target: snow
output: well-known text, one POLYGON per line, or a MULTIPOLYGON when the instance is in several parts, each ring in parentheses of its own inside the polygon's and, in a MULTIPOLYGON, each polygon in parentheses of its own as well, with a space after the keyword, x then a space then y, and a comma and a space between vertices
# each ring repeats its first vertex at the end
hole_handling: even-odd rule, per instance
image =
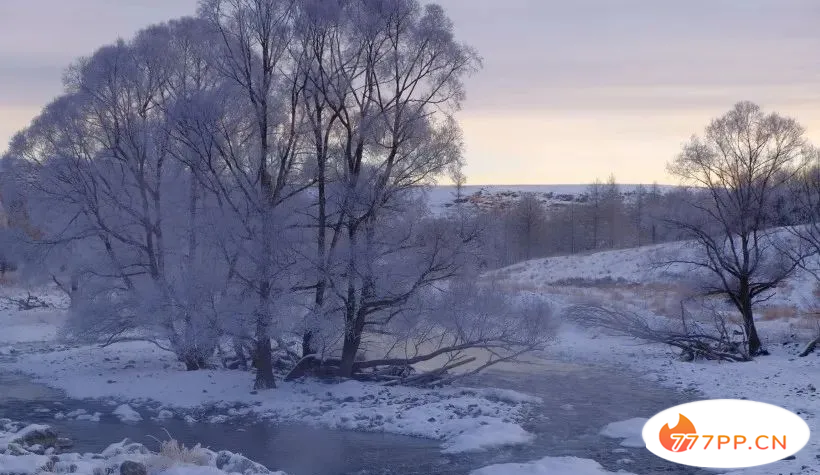
MULTIPOLYGON (((557 256, 521 262, 493 272, 488 275, 499 279, 518 290, 527 290, 539 293, 550 298, 556 294, 583 291, 589 298, 611 303, 613 298, 631 300, 640 308, 654 310, 653 304, 667 303, 666 316, 675 317, 679 313, 680 292, 693 292, 687 286, 712 276, 702 269, 676 261, 687 260, 697 260, 699 249, 693 241, 681 241, 632 248, 563 256, 557 256)), ((794 274, 780 284, 770 299, 758 304, 760 309, 794 309, 786 315, 794 323, 815 312, 816 301, 815 292, 820 290, 817 279, 812 273, 804 269, 798 269, 794 274)), ((816 256, 805 263, 808 267, 820 269, 820 256, 816 256)), ((786 231, 782 230, 773 235, 785 241, 796 239, 786 231)))
POLYGON ((170 468, 159 473, 159 475, 218 475, 226 473, 214 467, 192 466, 178 466, 170 468))
POLYGON ((516 424, 506 423, 491 423, 463 433, 455 436, 449 439, 443 444, 444 448, 443 453, 456 453, 474 451, 503 445, 522 444, 528 443, 533 440, 534 436, 524 430, 516 424))
POLYGON ((42 298, 50 307, 44 308, 37 308, 25 311, 19 311, 16 304, 11 299, 23 298, 27 297, 27 292, 17 288, 0 287, 0 319, 3 325, 3 329, 0 333, 0 356, 6 356, 12 354, 15 350, 10 344, 38 342, 46 340, 53 340, 57 338, 60 326, 64 318, 64 309, 67 305, 66 299, 56 292, 36 292, 37 296, 42 298))
MULTIPOLYGON (((3 352, 14 355, 6 367, 29 374, 36 380, 65 391, 69 397, 112 400, 139 408, 146 417, 177 417, 193 423, 196 408, 211 407, 230 417, 249 413, 271 421, 296 422, 340 429, 388 432, 441 440, 442 452, 481 450, 502 445, 527 443, 533 437, 520 426, 527 406, 539 399, 509 390, 449 388, 443 390, 385 387, 352 381, 340 384, 327 384, 316 381, 281 383, 276 389, 255 394, 249 391, 252 376, 245 372, 213 370, 184 372, 172 355, 144 343, 124 343, 103 348, 79 347, 39 353, 21 352, 13 345, 3 352), (142 406, 150 400, 163 405, 149 414, 142 406)), ((804 417, 814 433, 820 433, 820 354, 797 358, 814 326, 803 313, 815 300, 816 281, 803 270, 784 283, 772 299, 760 306, 763 310, 776 306, 793 306, 797 311, 782 318, 758 318, 758 329, 771 355, 747 363, 681 362, 672 350, 563 323, 554 344, 541 355, 547 358, 611 366, 625 365, 652 382, 714 398, 743 398, 776 404, 804 417)), ((591 299, 639 312, 650 318, 668 319, 678 317, 674 309, 664 312, 655 300, 665 300, 673 307, 680 305, 675 285, 693 275, 685 266, 663 266, 659 263, 692 250, 688 243, 671 243, 656 246, 535 260, 511 266, 493 274, 513 291, 531 291, 555 303, 556 310, 591 299)), ((560 457, 519 464, 494 465, 475 472, 479 474, 606 473, 595 461, 560 457)), ((815 438, 792 460, 784 460, 767 466, 733 471, 731 475, 761 475, 775 473, 816 474, 820 465, 820 439, 815 438)), ((19 329, 7 344, 52 338, 53 332, 34 320, 28 328, 22 311, 0 310, 0 319, 8 319, 19 329)), ((624 447, 641 447, 638 418, 614 422, 600 429, 603 436, 621 439, 624 447)), ((208 415, 215 424, 225 419, 208 415)), ((570 405, 562 405, 561 410, 574 411, 570 405)))
POLYGON ((7 419, 0 419, 0 452, 6 449, 9 444, 18 443, 36 433, 42 433, 45 431, 50 430, 50 426, 39 424, 33 424, 18 428, 19 424, 11 424, 7 419))
MULTIPOLYGON (((684 362, 679 360, 676 352, 667 347, 642 343, 630 338, 613 336, 598 330, 580 328, 565 320, 555 341, 542 356, 575 362, 614 366, 624 365, 651 381, 681 390, 694 391, 709 399, 742 398, 774 404, 796 413, 807 421, 813 433, 820 433, 820 351, 805 358, 796 357, 807 341, 817 332, 820 322, 811 320, 810 308, 816 304, 815 290, 818 283, 809 272, 799 271, 780 286, 770 300, 759 304, 757 326, 765 347, 771 354, 746 363, 710 362, 706 361, 684 362), (792 309, 779 316, 768 311, 777 308, 792 309)), ((692 251, 690 243, 670 243, 655 246, 527 261, 495 272, 495 277, 512 290, 533 292, 552 302, 557 310, 573 304, 592 302, 641 314, 651 321, 670 321, 679 317, 681 295, 676 287, 682 281, 692 278, 692 270, 680 265, 665 266, 660 263, 692 251)), ((820 468, 820 439, 814 437, 795 459, 781 461, 765 466, 734 471, 731 475, 759 475, 777 473, 816 474, 820 468)), ((640 439, 639 418, 628 421, 616 421, 602 429, 604 435, 624 439, 624 446, 637 446, 640 439)), ((727 306, 724 311, 732 315, 732 309, 727 306)))
POLYGON ((135 410, 127 404, 122 404, 117 407, 112 413, 116 416, 123 422, 138 422, 142 420, 142 416, 135 410))
POLYGON ((642 437, 642 428, 649 419, 643 418, 633 418, 627 420, 611 423, 605 426, 600 432, 601 435, 609 438, 622 439, 621 446, 626 447, 635 448, 646 447, 642 437))
POLYGON ((25 354, 8 364, 10 369, 30 374, 36 381, 65 391, 68 397, 117 400, 121 405, 113 412, 124 421, 137 421, 141 417, 134 408, 153 400, 164 406, 151 417, 169 417, 168 412, 179 413, 185 420, 195 420, 185 413, 206 406, 216 407, 221 412, 206 419, 212 423, 224 423, 232 417, 250 413, 277 422, 297 422, 338 429, 386 432, 442 440, 442 449, 451 452, 482 450, 497 446, 525 443, 532 439, 520 425, 526 406, 540 399, 509 390, 457 388, 434 390, 400 387, 387 387, 354 381, 332 384, 310 380, 302 382, 280 382, 276 389, 255 393, 250 392, 252 374, 240 371, 210 370, 188 372, 181 370, 175 356, 146 343, 130 342, 103 347, 82 347, 50 352, 25 354))
MULTIPOLYGON (((672 351, 665 347, 640 344, 631 339, 583 331, 568 325, 563 328, 556 344, 549 351, 553 356, 572 360, 594 363, 626 365, 641 374, 648 380, 681 390, 697 391, 710 399, 747 399, 774 404, 796 413, 808 423, 813 434, 820 433, 820 394, 818 390, 820 379, 820 357, 817 353, 804 358, 797 357, 801 344, 784 345, 779 341, 792 330, 787 321, 763 321, 757 326, 771 354, 745 363, 728 363, 701 361, 681 362, 672 351)), ((820 461, 816 457, 820 452, 820 439, 814 437, 804 449, 799 452, 794 460, 787 460, 764 466, 734 471, 731 475, 769 475, 773 473, 816 474, 820 461)), ((619 438, 625 435, 625 431, 618 434, 619 438)))
MULTIPOLYGON (((625 364, 641 373, 649 380, 681 390, 697 390, 707 398, 718 399, 728 398, 739 399, 743 398, 774 404, 792 411, 801 416, 809 425, 813 433, 820 433, 820 398, 817 388, 820 377, 820 356, 814 355, 804 358, 797 358, 798 346, 769 345, 770 356, 760 357, 751 362, 743 363, 696 362, 690 363, 680 361, 664 347, 637 345, 632 340, 602 335, 594 336, 578 331, 564 331, 559 345, 551 351, 564 357, 587 361, 625 364)), ((805 448, 798 453, 795 460, 787 460, 764 466, 734 471, 731 475, 769 475, 773 473, 816 474, 820 461, 816 457, 820 452, 820 439, 814 437, 805 448)), ((771 322, 763 322, 759 329, 763 335, 776 333, 778 325, 771 322)), ((618 438, 626 436, 628 430, 609 432, 618 438)), ((605 427, 602 431, 612 430, 619 422, 605 427)), ((639 419, 632 419, 635 423, 633 429, 637 429, 639 419)), ((640 438, 639 431, 635 436, 636 445, 640 438)))
POLYGON ((624 471, 616 472, 610 472, 606 470, 599 464, 592 460, 573 457, 547 457, 536 461, 527 463, 512 463, 492 465, 476 470, 472 471, 470 475, 603 475, 617 473, 624 475, 631 475, 624 471))
POLYGON ((38 473, 43 466, 48 462, 48 457, 43 455, 33 455, 15 456, 3 454, 0 454, 0 466, 4 473, 8 473, 25 475, 38 473))
POLYGON ((76 473, 82 475, 89 475, 97 473, 119 473, 119 467, 125 460, 141 464, 152 474, 205 475, 288 475, 283 472, 272 472, 264 467, 240 455, 225 451, 216 452, 197 446, 190 448, 182 448, 185 454, 165 452, 153 453, 141 444, 131 442, 127 439, 110 445, 99 454, 90 454, 68 453, 44 455, 42 451, 35 453, 36 447, 10 446, 9 444, 35 432, 53 433, 52 429, 45 425, 31 425, 18 429, 22 424, 13 422, 6 419, 0 419, 0 472, 21 475, 30 475, 46 473, 76 473))
MULTIPOLYGON (((130 342, 100 348, 96 346, 67 347, 56 345, 55 334, 64 318, 66 304, 59 291, 52 287, 30 290, 49 303, 49 327, 42 326, 38 318, 32 318, 38 310, 19 311, 14 304, 0 309, 0 324, 13 323, 20 330, 6 340, 24 350, 14 352, 12 360, 4 364, 5 369, 30 374, 34 380, 63 391, 71 398, 115 401, 113 414, 124 422, 137 422, 144 418, 167 419, 178 417, 188 422, 195 422, 200 418, 190 415, 203 408, 215 408, 217 413, 206 416, 204 420, 216 424, 227 422, 233 418, 250 414, 276 422, 293 422, 338 429, 384 432, 441 440, 444 451, 453 452, 484 450, 498 446, 526 443, 533 437, 520 426, 526 406, 540 402, 539 398, 509 390, 457 388, 434 390, 383 386, 353 381, 329 385, 319 381, 279 382, 277 389, 256 393, 250 391, 253 376, 248 372, 222 370, 184 371, 175 356, 148 343, 130 342), (162 406, 147 414, 142 408, 150 401, 162 406), (40 341, 40 348, 32 352, 27 344, 40 341)), ((101 414, 80 410, 65 414, 59 411, 53 415, 55 419, 99 421, 101 414)), ((26 295, 28 291, 5 289, 6 295, 26 295)))

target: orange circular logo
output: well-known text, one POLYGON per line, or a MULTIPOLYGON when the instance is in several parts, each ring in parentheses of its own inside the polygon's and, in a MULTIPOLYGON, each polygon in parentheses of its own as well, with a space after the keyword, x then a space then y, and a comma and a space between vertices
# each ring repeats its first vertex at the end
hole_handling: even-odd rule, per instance
POLYGON ((692 435, 697 433, 693 423, 683 415, 679 413, 679 422, 674 428, 670 428, 668 424, 664 425, 659 432, 659 437, 661 445, 666 449, 673 452, 683 452, 689 450, 694 444, 694 439, 685 436, 692 435))

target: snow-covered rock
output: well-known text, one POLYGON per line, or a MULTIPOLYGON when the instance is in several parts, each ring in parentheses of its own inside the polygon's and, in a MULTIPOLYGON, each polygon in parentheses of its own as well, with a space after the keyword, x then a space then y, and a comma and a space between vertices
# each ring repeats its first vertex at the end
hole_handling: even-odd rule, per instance
POLYGON ((123 422, 138 422, 142 420, 142 416, 128 404, 121 404, 111 413, 116 416, 123 422))
POLYGON ((621 475, 632 475, 623 471, 613 472, 607 471, 599 464, 592 460, 573 457, 547 457, 539 460, 527 463, 512 463, 491 465, 477 470, 472 471, 470 475, 610 475, 614 473, 621 475))
POLYGON ((605 426, 600 432, 602 436, 610 438, 623 439, 620 444, 625 447, 636 448, 646 447, 642 437, 642 428, 649 419, 643 418, 633 418, 627 420, 611 423, 605 426))

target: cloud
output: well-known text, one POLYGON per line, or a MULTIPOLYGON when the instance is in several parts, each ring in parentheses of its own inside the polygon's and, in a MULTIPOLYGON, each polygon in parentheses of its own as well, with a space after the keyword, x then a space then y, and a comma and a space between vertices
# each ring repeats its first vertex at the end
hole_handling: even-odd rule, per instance
MULTIPOLYGON (((793 114, 814 133, 820 122, 820 64, 816 59, 820 47, 820 3, 816 0, 438 0, 452 17, 459 40, 475 46, 484 58, 485 69, 467 80, 467 100, 462 118, 473 182, 504 181, 569 182, 607 175, 611 171, 628 181, 663 179, 665 162, 678 150, 681 139, 701 129, 708 119, 727 110, 735 101, 747 99, 787 114, 793 114), (498 158, 505 157, 505 167, 496 166, 498 158)), ((14 131, 25 126, 36 111, 60 92, 62 69, 76 58, 120 37, 128 37, 149 24, 195 12, 197 0, 0 0, 0 144, 5 143, 14 131)))
POLYGON ((820 64, 812 60, 820 46, 820 36, 813 20, 820 17, 820 3, 810 0, 693 0, 685 2, 666 2, 651 0, 579 0, 570 2, 522 0, 476 0, 468 3, 458 0, 442 0, 454 20, 458 35, 465 42, 475 45, 485 58, 485 70, 469 80, 469 110, 531 110, 535 108, 570 107, 593 110, 601 100, 604 108, 650 107, 655 108, 686 106, 687 97, 693 99, 692 107, 701 107, 712 98, 722 101, 713 91, 738 87, 753 93, 757 87, 766 95, 778 88, 785 92, 791 87, 817 84, 820 79, 820 64), (656 89, 644 96, 638 89, 656 89), (677 96, 662 93, 675 88, 677 96))

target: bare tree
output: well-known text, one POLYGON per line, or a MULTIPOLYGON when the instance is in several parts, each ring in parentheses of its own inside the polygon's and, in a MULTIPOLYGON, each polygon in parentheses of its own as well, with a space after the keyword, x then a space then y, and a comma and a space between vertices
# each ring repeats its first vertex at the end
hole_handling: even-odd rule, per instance
MULTIPOLYGON (((820 150, 814 149, 807 156, 806 165, 801 171, 791 182, 790 197, 796 208, 793 218, 796 224, 786 229, 806 247, 803 253, 792 253, 792 257, 804 269, 813 275, 816 280, 820 283, 820 270, 817 257, 820 256, 820 150)), ((820 344, 820 325, 818 325, 818 334, 805 348, 799 355, 803 357, 813 352, 815 347, 820 344)))
POLYGON ((585 194, 586 200, 582 209, 585 216, 585 224, 588 228, 589 241, 586 245, 586 249, 590 249, 594 250, 600 248, 601 229, 603 218, 603 208, 602 204, 603 198, 603 185, 597 178, 593 183, 588 186, 585 194))
POLYGON ((507 218, 507 225, 509 229, 509 237, 516 245, 515 261, 526 260, 545 255, 544 240, 547 221, 547 213, 543 205, 534 193, 524 193, 514 205, 507 218))
MULTIPOLYGON (((815 149, 807 155, 806 165, 790 182, 790 192, 792 200, 796 206, 796 215, 794 219, 797 224, 787 228, 792 234, 804 242, 815 255, 820 255, 820 150, 815 149)), ((819 270, 807 265, 808 270, 813 271, 819 270)), ((820 275, 815 274, 819 280, 820 275)))
POLYGON ((605 247, 611 249, 619 247, 623 244, 623 235, 625 231, 626 218, 625 213, 623 196, 614 175, 610 175, 600 194, 601 200, 601 215, 606 226, 606 236, 605 247))
POLYGON ((292 177, 300 164, 299 150, 302 144, 304 118, 301 103, 305 80, 297 63, 303 59, 300 51, 295 57, 291 54, 293 20, 295 13, 294 0, 201 0, 199 10, 200 16, 210 23, 221 39, 214 61, 223 77, 241 91, 239 95, 252 118, 252 134, 247 136, 248 143, 235 143, 236 147, 221 150, 220 154, 233 174, 236 184, 243 189, 253 208, 248 218, 259 226, 248 226, 256 255, 253 259, 256 268, 245 279, 258 297, 258 306, 255 311, 255 356, 257 371, 254 387, 258 390, 275 387, 271 358, 271 302, 277 292, 276 284, 281 276, 282 264, 277 258, 275 221, 281 216, 276 209, 295 194, 292 177))
POLYGON ((336 246, 327 258, 330 290, 341 303, 344 332, 340 374, 350 377, 363 333, 378 315, 403 306, 415 293, 452 274, 448 253, 437 253, 418 262, 425 262, 413 277, 405 272, 405 283, 390 289, 382 288, 377 270, 389 257, 402 255, 404 249, 423 249, 412 226, 405 235, 388 232, 403 215, 413 214, 412 192, 447 171, 460 157, 461 133, 452 116, 463 98, 462 77, 477 68, 478 58, 471 49, 454 41, 451 23, 438 5, 423 6, 415 1, 394 1, 377 4, 357 1, 348 3, 340 13, 340 36, 331 43, 330 51, 322 64, 326 66, 323 100, 331 116, 338 117, 334 131, 335 149, 340 152, 332 167, 334 180, 338 184, 337 203, 339 218, 333 226, 329 246, 336 246))
POLYGON ((669 170, 687 183, 702 188, 705 194, 704 200, 690 200, 689 204, 697 211, 697 219, 690 222, 675 219, 675 224, 685 230, 698 244, 699 256, 685 261, 705 270, 715 279, 706 285, 708 294, 727 296, 742 316, 748 344, 748 353, 753 356, 764 353, 754 322, 754 304, 770 296, 776 286, 795 269, 796 263, 788 261, 775 244, 777 233, 771 230, 771 207, 773 196, 799 164, 806 149, 804 130, 795 120, 774 113, 766 114, 756 105, 749 102, 740 102, 728 113, 712 121, 702 137, 692 137, 681 153, 669 166, 669 170))
POLYGON ((633 201, 631 204, 632 220, 633 220, 636 245, 639 247, 644 244, 644 236, 647 223, 647 215, 646 207, 647 191, 644 185, 640 184, 635 188, 633 201))

